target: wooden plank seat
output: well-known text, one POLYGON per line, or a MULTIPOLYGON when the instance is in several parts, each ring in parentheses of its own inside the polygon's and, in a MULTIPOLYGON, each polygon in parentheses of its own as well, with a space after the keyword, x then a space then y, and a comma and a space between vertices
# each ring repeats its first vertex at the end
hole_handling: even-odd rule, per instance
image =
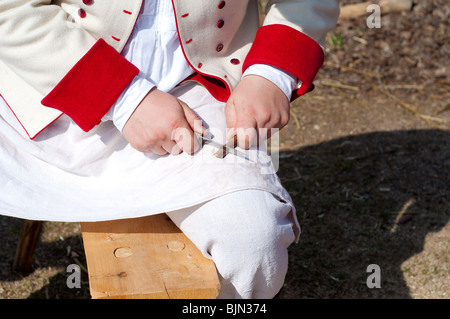
MULTIPOLYGON (((208 299, 216 298, 220 288, 220 284, 214 263, 203 256, 195 246, 164 213, 158 215, 129 219, 99 222, 81 222, 82 235, 88 270, 90 292, 93 299, 208 299)), ((14 262, 14 268, 19 271, 29 271, 42 222, 25 220, 23 226, 14 262)))
POLYGON ((194 245, 164 213, 140 218, 98 222, 87 222, 81 223, 83 239, 88 269, 90 290, 93 299, 104 298, 193 299, 217 298, 220 286, 214 262, 204 257, 194 245))

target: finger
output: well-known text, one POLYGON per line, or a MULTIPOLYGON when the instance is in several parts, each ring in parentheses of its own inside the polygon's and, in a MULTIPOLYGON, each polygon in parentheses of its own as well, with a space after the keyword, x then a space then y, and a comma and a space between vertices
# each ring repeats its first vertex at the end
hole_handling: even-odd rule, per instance
POLYGON ((171 150, 170 153, 170 154, 174 155, 178 155, 182 153, 183 151, 176 143, 171 150))
POLYGON ((173 141, 164 141, 161 146, 163 150, 172 155, 179 155, 182 151, 182 149, 173 141))
POLYGON ((238 144, 241 148, 248 149, 258 144, 258 139, 257 124, 256 119, 250 117, 246 117, 238 120, 236 130, 237 140, 238 144))
POLYGON ((172 135, 172 139, 178 146, 181 149, 185 152, 191 154, 195 152, 199 147, 199 143, 192 130, 188 124, 185 125, 187 126, 180 127, 174 130, 172 135))
POLYGON ((258 136, 258 144, 270 138, 271 133, 271 129, 267 128, 263 127, 265 128, 260 128, 257 130, 258 136))
POLYGON ((155 146, 149 151, 145 153, 152 153, 162 156, 168 154, 168 151, 163 148, 163 147, 159 145, 160 146, 155 146))
POLYGON ((199 142, 195 136, 194 131, 198 133, 202 134, 207 131, 201 120, 198 116, 188 105, 181 101, 180 100, 180 105, 182 106, 186 120, 186 124, 181 126, 175 131, 173 135, 173 139, 178 145, 182 150, 190 154, 194 153, 198 150, 200 146, 199 142))
MULTIPOLYGON (((234 104, 232 100, 228 100, 228 101, 225 107, 225 111, 226 123, 227 127, 229 130, 229 135, 234 135, 236 127, 237 121, 236 109, 234 104)), ((229 138, 228 137, 232 138, 233 136, 227 136, 227 140, 229 138)))

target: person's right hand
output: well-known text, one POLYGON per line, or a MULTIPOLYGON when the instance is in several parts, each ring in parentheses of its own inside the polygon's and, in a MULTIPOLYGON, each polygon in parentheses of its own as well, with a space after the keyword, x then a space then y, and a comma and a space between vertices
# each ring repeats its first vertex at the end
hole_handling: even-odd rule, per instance
POLYGON ((170 94, 166 93, 154 88, 147 95, 141 102, 129 119, 123 128, 122 134, 136 150, 146 153, 154 153, 159 155, 172 154, 179 154, 182 152, 193 153, 199 148, 199 144, 194 135, 194 130, 199 133, 202 133, 204 129, 201 120, 189 106, 180 100, 170 94))

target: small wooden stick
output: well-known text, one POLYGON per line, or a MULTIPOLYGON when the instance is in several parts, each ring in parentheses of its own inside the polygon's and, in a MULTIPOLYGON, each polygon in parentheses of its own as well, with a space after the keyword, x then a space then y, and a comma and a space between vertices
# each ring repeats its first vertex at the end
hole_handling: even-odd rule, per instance
POLYGON ((414 107, 404 102, 395 96, 383 89, 377 86, 375 86, 377 89, 392 99, 398 104, 410 112, 430 125, 434 127, 439 130, 444 131, 444 129, 430 119, 431 117, 420 113, 416 111, 414 107))
POLYGON ((344 71, 348 71, 361 74, 365 76, 376 78, 378 78, 381 76, 376 74, 364 71, 357 69, 356 68, 347 66, 334 64, 329 62, 324 62, 324 65, 332 67, 338 68, 344 71))
POLYGON ((391 12, 398 12, 403 11, 410 10, 412 6, 412 0, 381 0, 379 1, 373 1, 356 4, 352 4, 341 7, 339 19, 345 19, 356 18, 368 14, 367 7, 372 4, 378 4, 380 7, 382 15, 383 14, 391 12))
POLYGON ((344 89, 356 91, 359 91, 359 87, 347 85, 341 83, 337 81, 324 79, 320 81, 320 84, 327 86, 344 89))
POLYGON ((227 152, 227 147, 235 148, 238 145, 237 140, 237 135, 234 135, 234 138, 229 140, 223 147, 213 154, 215 156, 222 159, 227 155, 228 151, 227 152))

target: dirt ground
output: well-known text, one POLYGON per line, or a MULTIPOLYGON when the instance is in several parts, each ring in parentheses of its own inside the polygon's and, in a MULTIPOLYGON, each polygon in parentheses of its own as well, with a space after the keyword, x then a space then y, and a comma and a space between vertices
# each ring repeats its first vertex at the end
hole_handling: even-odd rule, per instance
MULTIPOLYGON (((282 297, 286 299, 313 298, 383 298, 450 299, 450 79, 450 3, 446 0, 416 0, 411 11, 384 14, 381 18, 381 28, 367 28, 366 16, 339 22, 335 30, 329 34, 326 61, 315 82, 316 90, 292 103, 291 122, 280 134, 281 147, 279 176, 294 200, 302 230, 300 241, 290 247, 290 265, 282 297), (379 265, 381 288, 369 288, 367 284, 370 264, 379 265)), ((22 221, 0 216, 0 298, 89 298, 87 275, 83 272, 82 289, 66 288, 66 267, 72 263, 85 264, 79 225, 72 223, 46 223, 36 253, 34 272, 25 276, 10 270, 22 221)), ((345 5, 362 1, 341 1, 345 5)))

